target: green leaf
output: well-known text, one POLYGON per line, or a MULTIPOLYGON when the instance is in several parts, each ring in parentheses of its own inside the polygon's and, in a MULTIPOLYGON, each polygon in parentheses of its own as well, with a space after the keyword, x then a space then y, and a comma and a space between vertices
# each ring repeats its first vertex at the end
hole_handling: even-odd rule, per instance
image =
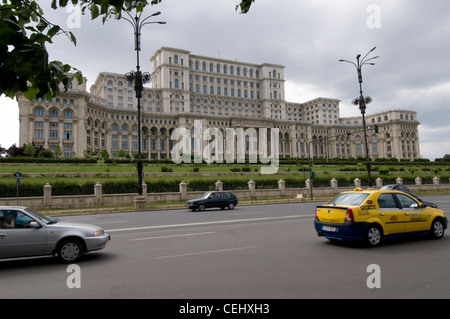
POLYGON ((41 31, 42 32, 48 25, 48 24, 44 19, 40 19, 39 23, 36 26, 37 30, 41 31))
POLYGON ((99 10, 97 6, 98 5, 92 4, 90 8, 91 14, 91 18, 92 20, 96 19, 99 15, 99 10))
POLYGON ((24 96, 29 100, 33 100, 39 92, 39 89, 37 88, 32 87, 28 87, 28 90, 23 92, 24 96))
POLYGON ((70 39, 75 46, 77 45, 77 41, 76 38, 72 32, 69 32, 70 39))
POLYGON ((57 25, 53 26, 47 33, 47 36, 51 38, 57 33, 59 32, 61 28, 57 25))

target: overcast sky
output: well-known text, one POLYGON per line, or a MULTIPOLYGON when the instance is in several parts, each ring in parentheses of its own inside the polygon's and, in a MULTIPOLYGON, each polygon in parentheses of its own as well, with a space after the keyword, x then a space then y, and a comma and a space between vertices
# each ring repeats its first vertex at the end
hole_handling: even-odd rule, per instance
MULTIPOLYGON (((264 62, 285 65, 286 101, 302 103, 320 96, 341 99, 340 112, 341 117, 360 115, 359 109, 350 102, 359 95, 356 68, 350 64, 338 62, 339 58, 354 61, 358 53, 364 55, 374 47, 378 47, 370 56, 379 56, 374 66, 363 66, 363 92, 374 100, 367 108, 368 114, 394 109, 415 110, 418 114, 421 157, 435 159, 450 153, 450 56, 450 2, 446 0, 339 0, 256 0, 248 14, 239 14, 234 9, 240 0, 164 0, 161 4, 144 9, 145 16, 160 10, 162 14, 153 21, 166 21, 166 25, 155 24, 144 26, 142 36, 141 70, 151 72, 150 58, 158 48, 165 46, 188 50, 193 54, 259 64, 264 62)), ((68 12, 67 8, 53 10, 49 8, 50 0, 39 1, 46 14, 47 19, 74 33, 78 43, 76 47, 62 34, 52 44, 47 46, 51 60, 60 60, 81 70, 88 81, 88 90, 101 71, 124 73, 135 69, 136 59, 132 26, 124 20, 111 19, 103 25, 100 18, 91 22, 89 13, 79 19, 75 11, 68 12)), ((0 101, 2 113, 0 120, 0 145, 8 147, 19 140, 18 105, 3 97, 0 101)))

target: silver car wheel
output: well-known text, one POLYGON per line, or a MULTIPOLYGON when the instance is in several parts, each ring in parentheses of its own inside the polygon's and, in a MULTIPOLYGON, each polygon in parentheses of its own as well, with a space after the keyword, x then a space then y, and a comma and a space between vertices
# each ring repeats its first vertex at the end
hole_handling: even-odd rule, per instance
POLYGON ((58 251, 58 256, 61 261, 66 262, 74 262, 78 260, 81 256, 83 252, 83 249, 81 245, 78 241, 74 240, 69 240, 69 241, 62 243, 58 251))

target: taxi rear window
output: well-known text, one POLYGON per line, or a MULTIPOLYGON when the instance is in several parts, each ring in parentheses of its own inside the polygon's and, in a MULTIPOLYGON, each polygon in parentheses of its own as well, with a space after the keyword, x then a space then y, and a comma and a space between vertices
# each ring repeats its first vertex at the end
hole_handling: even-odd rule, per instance
POLYGON ((370 195, 366 193, 346 193, 344 194, 340 194, 335 197, 326 204, 333 205, 341 205, 356 206, 361 205, 361 203, 370 195))

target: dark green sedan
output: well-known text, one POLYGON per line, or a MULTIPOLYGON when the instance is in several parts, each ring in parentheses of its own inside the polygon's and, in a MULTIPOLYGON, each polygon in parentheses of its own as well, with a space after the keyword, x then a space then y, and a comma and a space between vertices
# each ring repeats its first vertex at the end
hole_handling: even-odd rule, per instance
POLYGON ((207 208, 211 208, 218 207, 224 210, 226 207, 231 210, 238 204, 238 200, 235 195, 230 192, 222 191, 211 191, 203 194, 200 198, 189 200, 186 203, 186 207, 194 211, 198 210, 203 211, 207 208))

